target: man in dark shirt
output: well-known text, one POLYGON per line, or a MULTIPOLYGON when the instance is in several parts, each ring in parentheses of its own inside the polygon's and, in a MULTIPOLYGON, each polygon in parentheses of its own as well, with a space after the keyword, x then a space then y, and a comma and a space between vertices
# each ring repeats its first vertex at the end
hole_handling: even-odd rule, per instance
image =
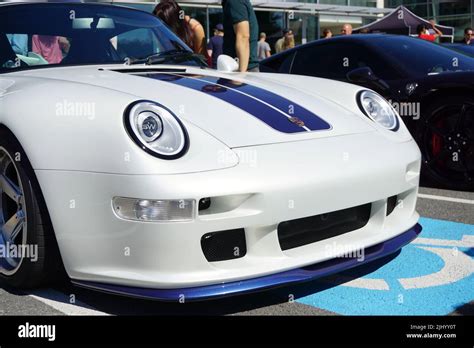
POLYGON ((237 57, 239 62, 239 71, 258 71, 257 47, 259 30, 256 16, 252 6, 249 0, 222 0, 224 23, 224 29, 225 33, 224 40, 223 53, 232 57, 237 57))
POLYGON ((464 38, 462 42, 463 43, 469 45, 474 45, 474 32, 472 28, 466 28, 464 31, 464 38))
POLYGON ((214 30, 214 35, 209 41, 207 48, 208 55, 211 57, 212 61, 212 68, 217 68, 217 62, 218 56, 222 54, 223 52, 223 43, 224 29, 222 24, 217 24, 214 30))

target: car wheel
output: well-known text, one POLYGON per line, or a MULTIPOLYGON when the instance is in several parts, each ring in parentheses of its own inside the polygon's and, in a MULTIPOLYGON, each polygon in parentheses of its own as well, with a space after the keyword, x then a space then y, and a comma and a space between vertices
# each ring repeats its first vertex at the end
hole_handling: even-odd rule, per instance
POLYGON ((474 97, 468 96, 454 96, 439 100, 430 106, 417 130, 417 137, 423 157, 423 174, 436 184, 448 189, 463 190, 474 190, 474 97))
POLYGON ((22 288, 30 288, 37 287, 46 283, 54 276, 58 276, 62 263, 57 259, 59 255, 55 238, 51 227, 40 208, 41 198, 35 192, 36 180, 26 155, 17 140, 7 131, 0 129, 0 261, 0 279, 10 286, 22 288))

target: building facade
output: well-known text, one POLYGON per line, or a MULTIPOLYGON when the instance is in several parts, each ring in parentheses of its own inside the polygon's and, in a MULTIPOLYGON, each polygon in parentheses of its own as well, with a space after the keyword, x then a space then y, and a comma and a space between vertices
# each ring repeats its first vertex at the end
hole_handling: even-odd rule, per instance
MULTIPOLYGON (((371 22, 390 12, 392 10, 384 7, 384 0, 290 0, 286 1, 280 0, 251 0, 255 10, 259 24, 259 29, 267 34, 267 40, 272 45, 281 37, 283 28, 289 28, 294 31, 296 45, 317 39, 321 36, 323 29, 328 28, 335 34, 339 34, 343 23, 350 23, 354 28, 371 22)), ((222 23, 222 8, 219 0, 177 0, 188 15, 197 19, 205 28, 207 37, 211 36, 214 28, 218 23, 222 23)), ((110 2, 117 4, 124 4, 148 11, 152 11, 158 0, 146 1, 115 0, 110 2)))

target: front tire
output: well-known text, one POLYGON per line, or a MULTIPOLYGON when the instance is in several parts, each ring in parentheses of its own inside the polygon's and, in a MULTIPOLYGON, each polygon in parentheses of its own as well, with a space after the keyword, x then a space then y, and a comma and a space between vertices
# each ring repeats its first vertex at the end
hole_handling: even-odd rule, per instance
POLYGON ((417 128, 417 138, 423 158, 423 167, 422 174, 435 184, 443 188, 449 189, 470 191, 474 190, 474 96, 450 96, 433 103, 426 111, 420 124, 417 128))
POLYGON ((0 280, 13 287, 22 288, 33 288, 43 285, 52 279, 52 276, 58 276, 59 265, 61 264, 53 231, 45 212, 40 209, 42 202, 42 196, 35 193, 39 190, 33 171, 25 153, 20 145, 10 132, 0 128, 0 251, 4 250, 0 255, 0 280))

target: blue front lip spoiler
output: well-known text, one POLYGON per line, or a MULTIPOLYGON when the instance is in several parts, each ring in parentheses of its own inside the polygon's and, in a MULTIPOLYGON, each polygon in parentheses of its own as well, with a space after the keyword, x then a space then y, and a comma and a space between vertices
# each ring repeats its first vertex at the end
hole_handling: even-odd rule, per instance
POLYGON ((365 249, 364 260, 359 262, 357 258, 336 258, 308 266, 266 276, 250 279, 219 284, 188 288, 174 289, 157 289, 141 288, 74 280, 72 282, 76 285, 87 288, 126 296, 143 298, 166 301, 178 301, 183 298, 185 301, 200 300, 228 296, 238 294, 253 292, 260 290, 278 287, 292 283, 298 283, 308 281, 346 270, 372 261, 391 254, 408 244, 418 236, 421 232, 422 228, 420 224, 416 224, 415 226, 400 235, 386 241, 365 249))

